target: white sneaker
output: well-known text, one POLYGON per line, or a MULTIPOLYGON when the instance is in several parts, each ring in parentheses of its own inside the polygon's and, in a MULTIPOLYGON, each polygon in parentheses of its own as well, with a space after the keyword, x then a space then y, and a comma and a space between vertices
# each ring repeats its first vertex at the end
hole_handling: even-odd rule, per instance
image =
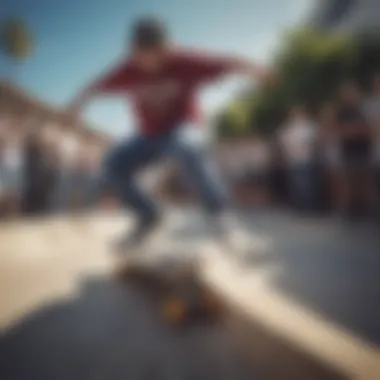
POLYGON ((132 252, 136 253, 141 251, 152 241, 155 236, 157 236, 161 226, 160 219, 158 218, 153 218, 147 221, 138 221, 131 231, 125 234, 119 239, 115 242, 114 247, 114 252, 119 255, 125 255, 132 252))
POLYGON ((228 252, 232 252, 240 255, 253 254, 263 254, 268 252, 269 248, 268 242, 264 239, 246 230, 246 228, 236 221, 227 220, 218 220, 216 223, 216 239, 220 244, 223 251, 228 252))

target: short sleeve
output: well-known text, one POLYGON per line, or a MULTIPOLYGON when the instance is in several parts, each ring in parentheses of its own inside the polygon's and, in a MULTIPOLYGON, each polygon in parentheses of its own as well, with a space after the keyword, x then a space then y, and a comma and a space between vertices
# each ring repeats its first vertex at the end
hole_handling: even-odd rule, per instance
POLYGON ((179 58, 180 63, 194 82, 201 82, 199 83, 215 80, 221 76, 232 72, 235 67, 235 61, 231 59, 223 57, 197 52, 188 52, 180 54, 179 58))
POLYGON ((132 84, 135 77, 134 72, 131 66, 127 63, 123 63, 101 76, 91 87, 96 91, 104 93, 114 93, 120 92, 124 90, 128 90, 132 84))

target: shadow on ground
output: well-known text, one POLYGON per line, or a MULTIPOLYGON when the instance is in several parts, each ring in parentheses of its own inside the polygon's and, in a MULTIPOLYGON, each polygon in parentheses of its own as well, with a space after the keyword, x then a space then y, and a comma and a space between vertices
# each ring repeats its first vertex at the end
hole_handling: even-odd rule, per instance
POLYGON ((0 346, 0 379, 5 380, 69 380, 168 379, 219 379, 263 379, 267 380, 276 379, 340 380, 344 378, 320 365, 304 354, 292 349, 256 324, 230 311, 226 311, 218 322, 211 325, 199 323, 185 328, 177 328, 163 324, 157 312, 156 305, 146 291, 127 282, 121 284, 106 278, 92 278, 84 283, 77 298, 48 306, 29 316, 1 337, 0 346))

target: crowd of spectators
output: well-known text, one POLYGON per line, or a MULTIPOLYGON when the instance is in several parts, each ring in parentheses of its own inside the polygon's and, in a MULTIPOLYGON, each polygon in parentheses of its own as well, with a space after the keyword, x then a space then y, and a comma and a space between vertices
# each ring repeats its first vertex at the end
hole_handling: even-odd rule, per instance
POLYGON ((343 216, 378 215, 378 210, 380 195, 380 74, 373 78, 370 91, 364 91, 354 83, 347 83, 340 88, 335 99, 316 110, 311 111, 300 105, 295 106, 289 110, 287 119, 270 138, 257 136, 236 141, 236 149, 227 149, 232 144, 226 143, 226 153, 221 148, 219 161, 229 183, 244 189, 245 194, 264 193, 272 203, 286 203, 301 212, 325 211, 329 210, 343 216))
MULTIPOLYGON (((380 75, 373 77, 371 92, 364 92, 357 84, 347 83, 339 90, 336 98, 316 111, 311 111, 300 105, 294 106, 289 112, 287 119, 271 136, 253 136, 216 143, 214 156, 226 181, 236 198, 244 203, 251 202, 289 205, 299 212, 310 212, 329 210, 343 216, 366 215, 378 215, 380 192, 380 75)), ((107 144, 47 125, 17 126, 11 117, 0 114, 0 212, 1 216, 18 215, 35 215, 57 213, 90 208, 97 203, 99 192, 100 163, 107 144)), ((176 193, 185 193, 190 187, 185 174, 175 169, 170 176, 166 168, 159 176, 166 194, 172 201, 176 193)))
POLYGON ((313 117, 300 107, 295 107, 290 113, 288 121, 280 132, 279 138, 282 149, 290 197, 293 205, 299 209, 309 209, 315 207, 322 199, 332 209, 343 216, 350 217, 356 215, 377 215, 380 191, 379 184, 380 156, 380 76, 376 76, 373 80, 370 93, 364 93, 357 84, 349 83, 345 84, 339 91, 335 101, 327 104, 319 110, 319 114, 313 117))

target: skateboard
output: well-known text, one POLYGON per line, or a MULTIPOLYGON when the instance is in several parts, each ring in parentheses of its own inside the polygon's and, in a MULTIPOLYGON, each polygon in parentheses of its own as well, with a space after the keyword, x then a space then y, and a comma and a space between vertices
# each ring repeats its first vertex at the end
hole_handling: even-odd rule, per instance
POLYGON ((181 257, 181 251, 176 255, 164 256, 157 258, 127 258, 117 265, 115 274, 117 278, 122 281, 128 281, 133 284, 137 285, 139 289, 148 292, 151 297, 155 300, 159 308, 159 312, 165 323, 172 325, 183 326, 196 321, 207 321, 214 322, 220 316, 221 308, 221 303, 217 295, 209 289, 201 278, 200 272, 200 262, 194 258, 187 258, 181 257))
POLYGON ((242 257, 253 248, 256 253, 262 252, 262 248, 259 249, 258 239, 247 236, 246 243, 241 245, 239 249, 229 251, 228 247, 223 250, 220 244, 212 241, 203 243, 196 248, 184 243, 176 247, 170 244, 166 250, 158 243, 149 247, 140 248, 138 252, 131 252, 127 253, 116 266, 116 277, 122 280, 135 283, 141 288, 150 292, 158 302, 161 314, 168 323, 182 325, 200 318, 212 320, 222 315, 223 308, 219 297, 211 290, 202 277, 204 266, 209 259, 212 266, 218 262, 225 262, 229 266, 235 266, 239 268, 247 262, 242 257))

